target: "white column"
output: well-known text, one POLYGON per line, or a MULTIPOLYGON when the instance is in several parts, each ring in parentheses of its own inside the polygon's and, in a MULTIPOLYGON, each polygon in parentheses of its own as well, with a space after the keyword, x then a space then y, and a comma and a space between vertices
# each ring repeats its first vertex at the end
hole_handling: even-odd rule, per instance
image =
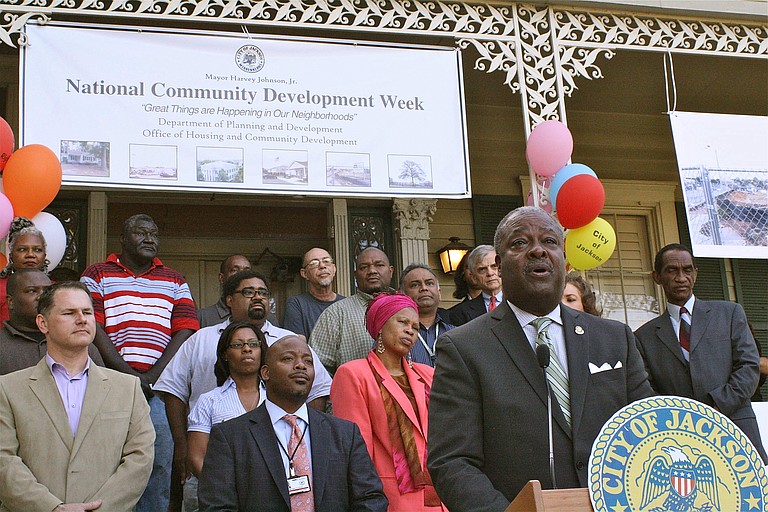
POLYGON ((349 223, 346 199, 333 199, 332 206, 332 221, 330 237, 333 239, 337 271, 336 286, 336 292, 345 296, 350 296, 354 293, 349 278, 352 272, 352 263, 350 258, 349 243, 349 223))

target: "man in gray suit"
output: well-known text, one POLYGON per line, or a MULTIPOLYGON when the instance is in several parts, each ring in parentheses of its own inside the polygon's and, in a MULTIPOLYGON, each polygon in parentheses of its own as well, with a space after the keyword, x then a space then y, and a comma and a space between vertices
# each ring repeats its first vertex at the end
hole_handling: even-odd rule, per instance
POLYGON ((548 442, 547 380, 552 386, 553 429, 556 484, 561 488, 587 486, 587 469, 591 446, 603 424, 622 406, 653 394, 630 328, 623 324, 576 311, 559 303, 566 283, 562 228, 544 210, 525 206, 509 213, 499 224, 494 241, 503 284, 504 301, 491 312, 446 333, 438 340, 437 361, 429 411, 429 447, 428 466, 438 495, 450 511, 503 511, 529 479, 539 479, 545 488, 551 488, 548 442), (540 344, 550 347, 551 357, 546 379, 533 348, 540 344))
POLYGON ((661 249, 655 257, 653 276, 654 281, 663 287, 667 300, 667 306, 663 314, 640 327, 635 333, 640 351, 644 359, 652 387, 661 394, 689 397, 714 407, 727 416, 749 437, 765 462, 767 457, 762 445, 755 414, 749 401, 759 382, 759 356, 755 341, 749 329, 743 308, 737 303, 721 301, 704 301, 694 297, 693 288, 698 274, 691 250, 681 244, 670 244, 661 249))

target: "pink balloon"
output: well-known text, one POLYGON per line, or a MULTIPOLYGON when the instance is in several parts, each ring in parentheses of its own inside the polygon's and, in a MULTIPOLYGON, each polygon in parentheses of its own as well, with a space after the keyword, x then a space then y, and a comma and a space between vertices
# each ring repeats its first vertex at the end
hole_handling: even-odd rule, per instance
POLYGON ((0 239, 5 237, 8 233, 10 229, 11 223, 14 217, 13 207, 9 199, 4 194, 0 193, 0 239))
POLYGON ((568 128, 558 120, 548 120, 537 125, 533 130, 527 141, 526 152, 527 161, 534 172, 542 176, 552 176, 570 160, 573 150, 573 138, 568 128))
POLYGON ((11 127, 1 116, 0 119, 0 172, 4 169, 6 163, 10 157, 14 149, 15 139, 11 127))

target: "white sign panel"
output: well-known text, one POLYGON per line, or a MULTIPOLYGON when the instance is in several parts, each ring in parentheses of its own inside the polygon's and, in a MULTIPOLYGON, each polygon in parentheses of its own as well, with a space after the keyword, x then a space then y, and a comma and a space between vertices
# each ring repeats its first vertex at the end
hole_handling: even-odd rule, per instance
POLYGON ((88 28, 81 26, 27 25, 28 44, 22 52, 21 143, 42 143, 60 155, 65 184, 82 186, 314 195, 461 198, 470 194, 460 55, 455 49, 309 40, 254 38, 233 34, 189 33, 181 34, 148 29, 88 28))
POLYGON ((693 251, 697 257, 768 259, 768 117, 677 112, 672 112, 670 116, 693 251))

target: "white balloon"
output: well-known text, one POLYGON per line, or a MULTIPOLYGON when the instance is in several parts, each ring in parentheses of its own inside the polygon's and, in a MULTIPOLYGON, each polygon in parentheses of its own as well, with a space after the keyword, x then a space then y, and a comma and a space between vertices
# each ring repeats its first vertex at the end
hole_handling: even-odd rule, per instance
POLYGON ((62 224, 54 215, 46 212, 40 212, 31 219, 37 228, 42 232, 46 242, 47 250, 46 256, 49 261, 48 269, 52 270, 58 266, 64 255, 67 243, 66 232, 62 224))

